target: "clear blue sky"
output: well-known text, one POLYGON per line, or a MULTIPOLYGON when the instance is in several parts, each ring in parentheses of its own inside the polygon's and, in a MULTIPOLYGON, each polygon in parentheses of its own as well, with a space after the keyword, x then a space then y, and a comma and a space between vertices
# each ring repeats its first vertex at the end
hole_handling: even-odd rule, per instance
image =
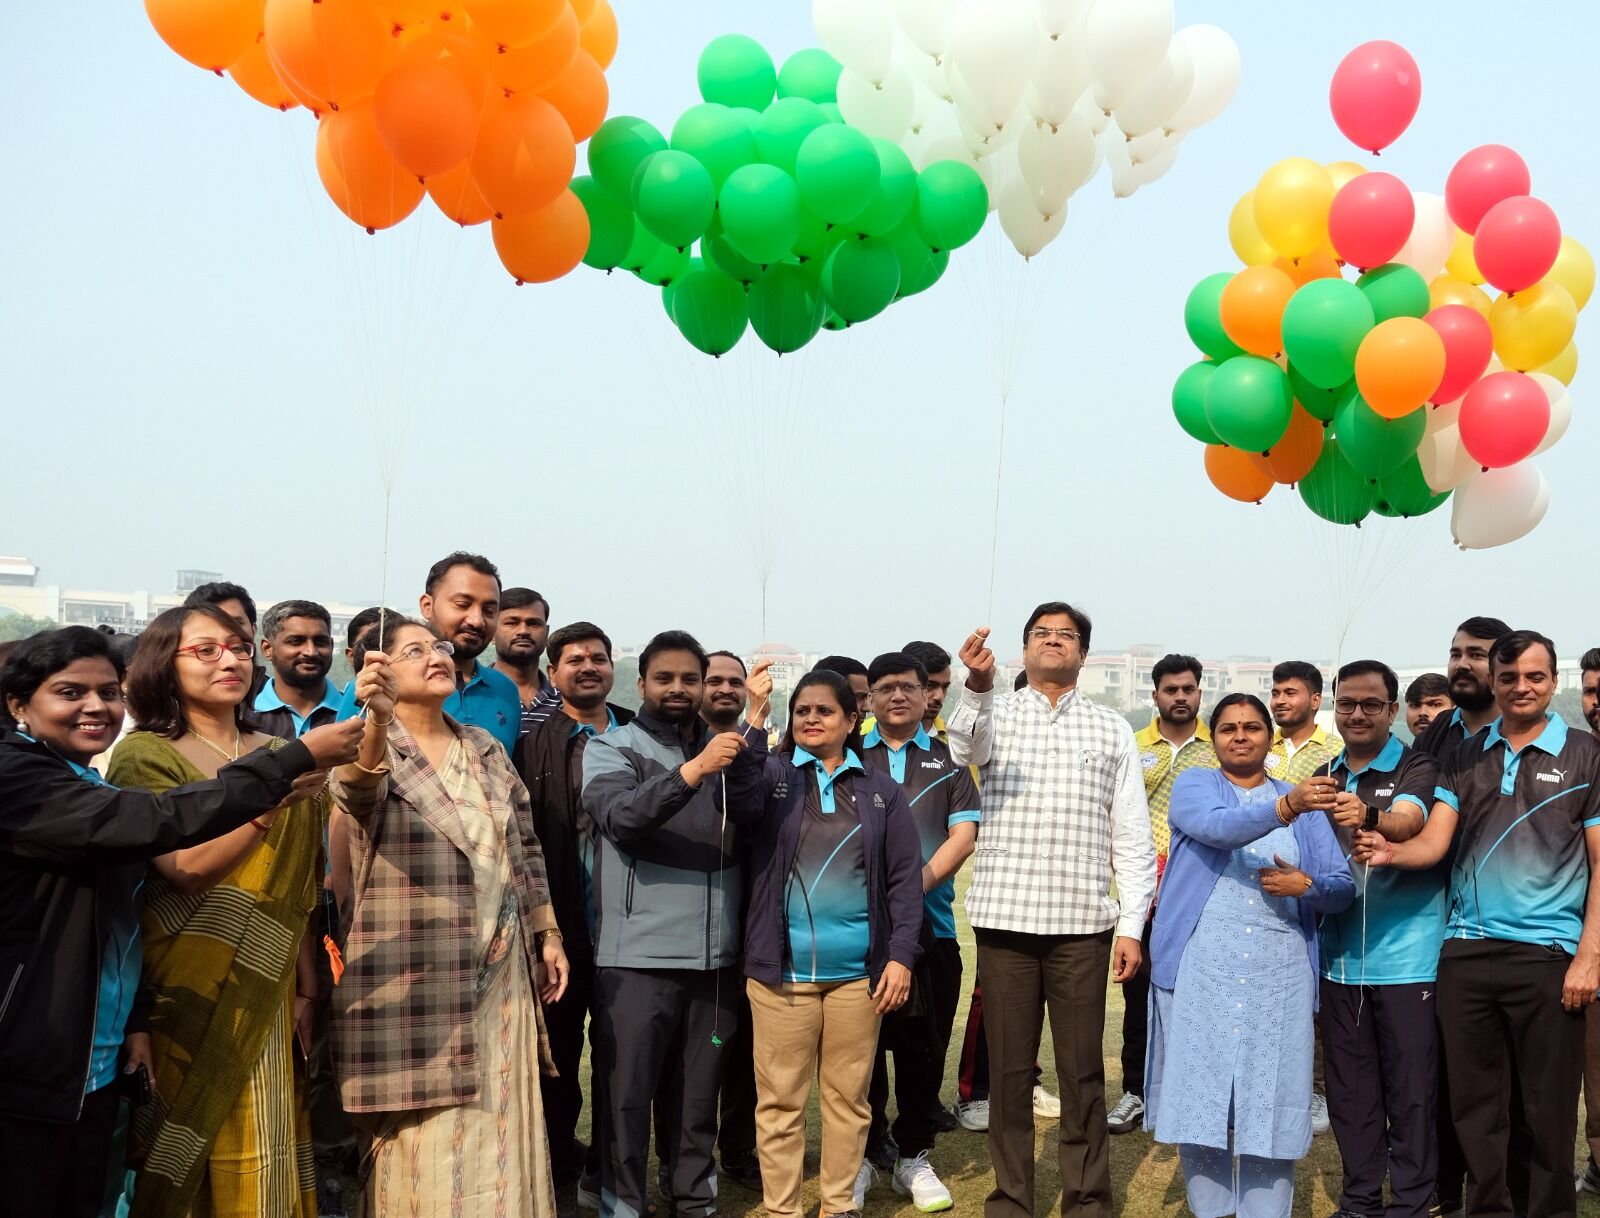
MULTIPOLYGON (((770 566, 764 635, 804 648, 870 654, 918 635, 954 643, 989 612, 999 392, 1008 323, 1021 316, 1009 404, 992 620, 1009 641, 1034 602, 1064 596, 1091 610, 1100 646, 1148 640, 1199 653, 1376 654, 1403 665, 1439 658, 1456 620, 1483 611, 1547 630, 1567 654, 1598 640, 1590 522, 1598 506, 1587 368, 1574 381, 1575 420, 1564 442, 1539 460, 1554 489, 1549 517, 1532 537, 1496 552, 1459 554, 1450 543, 1447 514, 1353 531, 1314 522, 1282 488, 1259 510, 1221 500, 1167 405, 1171 378, 1193 358, 1180 323, 1185 292, 1203 274, 1236 266, 1225 240, 1228 208, 1268 165, 1285 156, 1352 157, 1327 112, 1327 79, 1342 53, 1367 38, 1393 37, 1415 53, 1425 78, 1422 112, 1381 163, 1415 188, 1437 191, 1460 152, 1491 140, 1518 147, 1566 229, 1600 250, 1600 208, 1590 145, 1599 108, 1595 10, 1574 0, 1509 12, 1499 3, 1263 6, 1179 1, 1179 21, 1224 24, 1242 46, 1245 82, 1228 113, 1189 140, 1169 176, 1127 201, 1113 201, 1105 172, 1075 198, 1064 237, 1026 268, 987 233, 929 293, 781 362, 752 343, 714 363, 684 345, 643 283, 584 269, 551 286, 512 288, 481 229, 460 232, 425 207, 397 230, 370 238, 339 216, 316 182, 308 116, 269 111, 166 51, 135 4, 20 7, 0 48, 0 98, 7 112, 0 345, 9 387, 4 551, 33 557, 49 583, 164 589, 176 567, 216 568, 269 594, 376 600, 382 579, 383 469, 395 471, 388 600, 412 604, 428 562, 453 547, 477 548, 551 597, 556 619, 593 618, 627 642, 681 624, 714 646, 753 647, 763 635, 759 569, 770 566)), ((665 128, 693 100, 695 55, 710 36, 742 30, 781 56, 811 42, 808 4, 618 2, 622 47, 609 72, 613 113, 639 113, 665 128)), ((1578 327, 1586 361, 1600 360, 1600 341, 1587 318, 1578 327)))

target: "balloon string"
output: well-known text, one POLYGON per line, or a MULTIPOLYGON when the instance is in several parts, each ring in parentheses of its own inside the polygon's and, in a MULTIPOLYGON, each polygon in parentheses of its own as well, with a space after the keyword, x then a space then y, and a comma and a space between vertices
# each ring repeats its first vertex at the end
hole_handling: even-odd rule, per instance
MULTIPOLYGON (((384 635, 387 599, 387 577, 389 565, 389 548, 393 474, 387 469, 383 472, 384 494, 383 533, 381 556, 379 615, 376 638, 377 650, 385 650, 386 640, 384 635)), ((367 703, 362 703, 359 708, 359 714, 364 718, 367 713, 367 703)))
POLYGON ((1008 383, 1002 390, 1000 404, 995 484, 991 540, 991 563, 989 581, 987 610, 983 620, 987 624, 992 622, 997 566, 999 515, 1003 482, 1002 477, 1009 388, 1008 383))

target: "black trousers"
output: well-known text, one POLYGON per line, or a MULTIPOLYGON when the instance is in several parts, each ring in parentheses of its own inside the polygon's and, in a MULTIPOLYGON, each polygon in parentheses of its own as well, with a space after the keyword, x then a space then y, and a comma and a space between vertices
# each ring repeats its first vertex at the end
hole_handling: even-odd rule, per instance
POLYGON ((1140 967, 1136 974, 1123 983, 1124 1011, 1122 1025, 1121 1063, 1124 1092, 1144 1099, 1146 1058, 1148 1045, 1148 1003, 1150 984, 1150 947, 1153 924, 1152 918, 1146 922, 1142 938, 1142 953, 1140 967))
POLYGON ((97 1218, 106 1189, 113 1133, 121 1099, 115 1083, 87 1095, 78 1122, 68 1125, 0 1116, 0 1212, 33 1218, 97 1218))
POLYGON ((639 1218, 645 1212, 653 1101, 665 1082, 672 1110, 662 1114, 661 1133, 670 1149, 672 1206, 682 1218, 702 1218, 717 1211, 717 1181, 713 1155, 722 1072, 722 1039, 736 1032, 733 992, 740 983, 735 970, 661 970, 598 968, 596 978, 600 1053, 607 1091, 601 1162, 601 1218, 639 1218))
POLYGON ((1355 1213, 1393 1218, 1427 1218, 1436 1176, 1436 1118, 1438 1059, 1435 982, 1373 986, 1350 985, 1321 980, 1319 1022, 1326 1063, 1326 1097, 1344 1171, 1340 1206, 1355 1213), (1390 1198, 1385 1209, 1385 1175, 1390 1182, 1390 1198))
MULTIPOLYGON (((586 1026, 590 1025, 591 1009, 594 1003, 595 969, 591 959, 571 957, 568 989, 559 1002, 544 1007, 547 1033, 558 1077, 541 1079, 541 1092, 554 1184, 560 1188, 576 1182, 583 1170, 585 1149, 576 1139, 576 1131, 585 1099, 580 1076, 586 1026)), ((592 1123, 598 1129, 603 1093, 593 1098, 592 1123)), ((591 1091, 601 1081, 591 1059, 591 1091)))
POLYGON ((749 1004, 745 986, 738 984, 732 997, 738 1027, 732 1035, 722 1033, 724 1066, 720 1103, 721 1125, 717 1146, 723 1160, 753 1156, 756 1152, 755 1110, 756 1106, 752 1025, 749 1004))
POLYGON ((933 1011, 933 1036, 928 1036, 924 1027, 918 1035, 904 1035, 900 1022, 893 1017, 884 1020, 869 1091, 871 1110, 868 1145, 879 1144, 890 1129, 887 1114, 889 1086, 888 1053, 895 1053, 894 1087, 897 1111, 891 1132, 903 1158, 910 1159, 933 1146, 936 1133, 935 1116, 940 1104, 944 1067, 960 995, 963 969, 958 940, 933 938, 918 973, 929 980, 928 1002, 933 1011))
POLYGON ((1438 1001, 1447 1014, 1441 1026, 1453 1121, 1467 1168, 1467 1210, 1476 1218, 1515 1218, 1518 1169, 1526 1182, 1526 1213, 1541 1218, 1571 1218, 1576 1209, 1573 1164, 1577 1101, 1583 1070, 1584 1016, 1563 1010, 1560 997, 1571 958, 1558 948, 1491 940, 1450 940, 1440 958, 1438 1001), (1520 1100, 1526 1141, 1513 1137, 1513 1097, 1520 1100))

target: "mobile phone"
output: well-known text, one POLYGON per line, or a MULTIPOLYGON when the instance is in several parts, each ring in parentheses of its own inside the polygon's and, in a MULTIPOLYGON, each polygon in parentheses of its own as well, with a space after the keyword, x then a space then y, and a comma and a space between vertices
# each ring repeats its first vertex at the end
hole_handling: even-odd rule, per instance
POLYGON ((134 1070, 120 1075, 123 1092, 133 1107, 141 1107, 153 1100, 153 1089, 148 1068, 142 1062, 134 1070))

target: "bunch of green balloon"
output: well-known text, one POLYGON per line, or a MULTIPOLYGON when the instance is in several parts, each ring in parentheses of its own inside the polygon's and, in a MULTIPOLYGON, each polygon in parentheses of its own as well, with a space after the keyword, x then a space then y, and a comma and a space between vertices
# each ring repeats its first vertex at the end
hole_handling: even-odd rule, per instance
POLYGON ((588 142, 589 176, 576 178, 571 187, 588 212, 592 234, 584 262, 605 271, 622 268, 663 289, 667 312, 687 342, 715 357, 735 346, 747 328, 778 354, 801 348, 824 327, 836 329, 864 321, 938 281, 953 250, 975 237, 988 214, 987 190, 974 168, 955 161, 934 162, 918 173, 900 147, 843 123, 835 100, 841 65, 814 47, 793 54, 779 69, 759 42, 731 33, 713 40, 700 55, 696 74, 703 102, 683 112, 667 136, 640 117, 609 118, 588 142))

